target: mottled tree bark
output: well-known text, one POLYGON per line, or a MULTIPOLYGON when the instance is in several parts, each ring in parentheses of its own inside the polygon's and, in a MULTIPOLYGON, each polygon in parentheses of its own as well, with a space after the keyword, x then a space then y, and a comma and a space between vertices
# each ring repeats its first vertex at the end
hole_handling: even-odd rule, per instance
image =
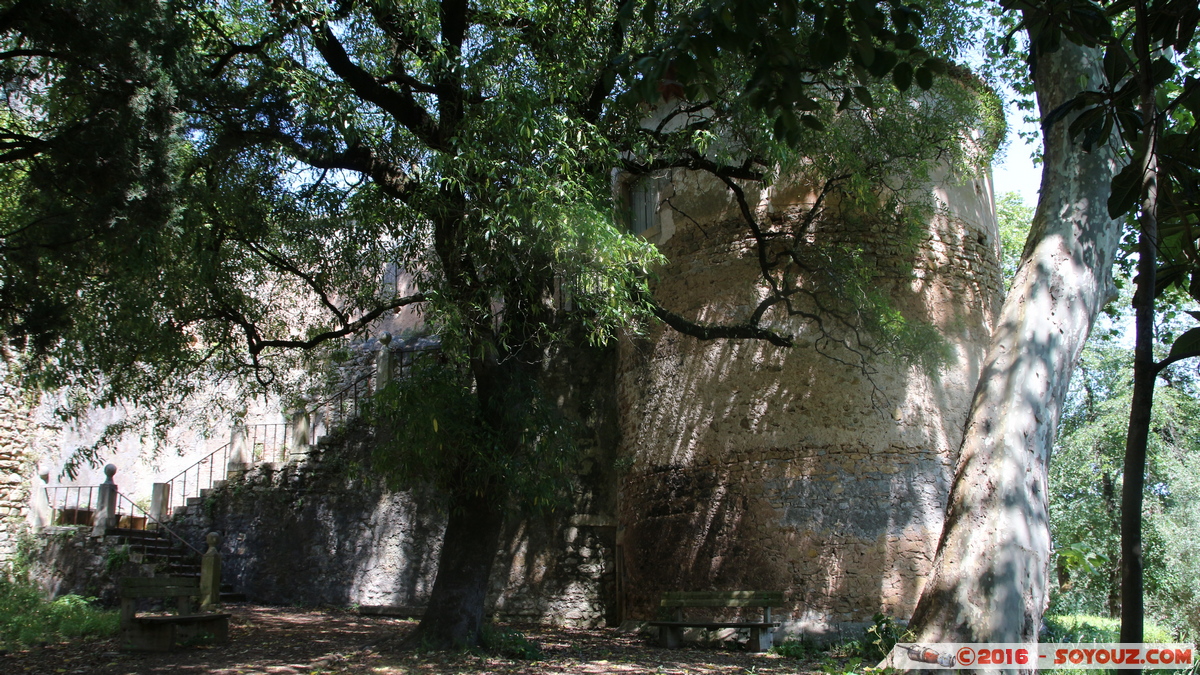
MULTIPOLYGON (((1087 153, 1068 137, 1069 116, 1044 129, 1044 167, 1039 203, 1019 269, 990 342, 967 422, 948 501, 945 523, 931 573, 910 623, 921 641, 1034 642, 1047 601, 1051 548, 1047 502, 1047 464, 1069 378, 1097 314, 1111 293, 1111 267, 1119 236, 1119 225, 1107 215, 1106 201, 1118 161, 1107 144, 1087 153)), ((1084 88, 1098 88, 1103 52, 1064 41, 1059 51, 1038 54, 1033 74, 1040 108, 1044 116, 1084 88)))
POLYGON ((477 645, 483 623, 485 603, 491 570, 498 546, 504 518, 503 504, 487 495, 474 495, 470 497, 455 499, 448 520, 435 582, 427 609, 417 632, 417 637, 430 647, 468 647, 477 645))

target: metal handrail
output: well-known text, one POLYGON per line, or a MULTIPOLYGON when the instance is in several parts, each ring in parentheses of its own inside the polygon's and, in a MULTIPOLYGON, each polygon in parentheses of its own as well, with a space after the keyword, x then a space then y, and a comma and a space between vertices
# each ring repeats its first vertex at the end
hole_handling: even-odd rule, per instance
POLYGON ((204 477, 204 469, 203 464, 208 463, 207 474, 207 487, 211 487, 216 480, 222 480, 226 477, 228 458, 231 444, 227 443, 182 471, 167 482, 170 486, 170 501, 173 506, 178 499, 180 506, 186 505, 186 499, 190 496, 199 496, 200 486, 204 477), (195 495, 188 495, 188 475, 195 469, 196 477, 193 483, 195 487, 195 495), (219 476, 216 469, 217 463, 214 458, 220 453, 224 461, 220 462, 219 476), (182 489, 176 490, 176 486, 182 489))
MULTIPOLYGON (((215 482, 226 478, 229 455, 232 443, 219 448, 182 471, 167 482, 170 486, 170 505, 186 505, 188 497, 199 496, 201 490, 212 487, 215 482), (189 490, 189 477, 194 471, 195 477, 189 490), (215 457, 222 454, 223 461, 218 464, 215 457)), ((361 414, 361 401, 371 395, 373 372, 368 372, 361 375, 340 390, 306 409, 305 414, 312 416, 322 415, 326 430, 361 414)), ((290 446, 289 441, 296 432, 290 423, 249 425, 245 427, 246 439, 251 450, 250 462, 265 461, 267 457, 282 453, 290 446)), ((417 353, 441 351, 441 346, 398 348, 399 356, 394 363, 399 378, 404 378, 410 373, 417 353)), ((315 444, 317 440, 318 424, 310 424, 307 443, 315 444)))
MULTIPOLYGON (((44 487, 47 502, 55 514, 51 522, 57 521, 61 512, 73 508, 77 511, 86 511, 94 513, 98 505, 97 486, 80 486, 48 485, 44 487), (82 509, 84 490, 88 498, 86 507, 82 509), (74 507, 70 507, 72 492, 75 496, 74 507), (62 500, 58 500, 61 494, 62 500)), ((88 523, 70 523, 90 525, 90 518, 88 523)))
POLYGON ((268 457, 278 455, 288 448, 288 443, 293 431, 289 423, 275 423, 273 424, 263 424, 249 425, 245 427, 247 439, 251 452, 251 461, 267 461, 268 457))
POLYGON ((153 522, 162 530, 166 532, 173 538, 199 555, 203 556, 205 554, 200 549, 190 543, 172 530, 164 523, 151 515, 126 496, 118 491, 117 496, 118 500, 117 515, 122 515, 121 506, 122 501, 129 504, 132 508, 128 514, 133 515, 132 509, 136 509, 139 512, 146 518, 148 522, 153 522))

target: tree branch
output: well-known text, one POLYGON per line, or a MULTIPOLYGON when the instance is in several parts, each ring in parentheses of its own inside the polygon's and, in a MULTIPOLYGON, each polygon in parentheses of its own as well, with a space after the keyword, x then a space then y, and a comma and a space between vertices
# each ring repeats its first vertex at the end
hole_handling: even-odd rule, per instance
POLYGON ((327 24, 311 27, 315 45, 330 69, 362 99, 379 107, 410 131, 431 149, 444 150, 449 149, 439 131, 438 124, 424 108, 418 104, 409 91, 398 91, 383 85, 370 73, 353 62, 327 24))
POLYGON ((1179 361, 1195 357, 1200 357, 1200 350, 1196 350, 1187 352, 1181 354, 1170 356, 1154 364, 1152 373, 1156 376, 1169 366, 1179 361))
POLYGON ((249 352, 255 357, 266 348, 296 348, 308 350, 328 341, 346 336, 362 329, 388 311, 393 311, 412 304, 426 301, 427 297, 422 292, 413 295, 397 298, 393 302, 380 306, 335 330, 323 332, 307 340, 261 339, 257 327, 243 317, 233 320, 241 326, 247 335, 249 352))

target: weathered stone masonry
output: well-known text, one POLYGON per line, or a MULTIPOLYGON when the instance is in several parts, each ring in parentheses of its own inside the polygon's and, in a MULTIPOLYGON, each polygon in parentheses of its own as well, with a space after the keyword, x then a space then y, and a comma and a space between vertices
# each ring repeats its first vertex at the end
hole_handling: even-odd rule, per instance
POLYGON ((31 452, 31 440, 34 429, 31 406, 27 398, 28 394, 12 382, 7 363, 0 354, 0 522, 0 566, 6 566, 12 563, 18 553, 18 539, 25 530, 29 504, 29 492, 30 480, 34 473, 31 452))
MULTIPOLYGON (((623 462, 630 466, 621 482, 619 516, 623 599, 630 617, 653 618, 660 593, 669 590, 785 590, 784 632, 828 633, 863 625, 876 611, 906 619, 916 602, 938 539, 954 456, 994 314, 1002 297, 997 235, 987 179, 980 178, 958 187, 939 186, 936 192, 945 206, 918 238, 868 222, 842 221, 825 225, 816 235, 816 243, 855 243, 868 252, 877 270, 874 280, 908 319, 934 323, 947 340, 954 358, 934 373, 888 361, 875 363, 873 377, 817 354, 812 334, 799 334, 796 348, 785 350, 763 343, 727 341, 700 342, 662 328, 623 346, 618 374, 623 462)), ((756 304, 754 247, 716 186, 680 172, 673 176, 659 214, 665 222, 658 243, 671 262, 661 273, 656 295, 666 306, 706 322, 736 320, 756 304)), ((795 196, 763 195, 763 217, 787 219, 799 212, 795 196)))
MULTIPOLYGON (((305 465, 262 465, 217 491, 173 525, 195 544, 210 530, 223 534, 223 579, 255 601, 282 604, 387 606, 412 609, 424 607, 433 584, 445 520, 444 503, 432 489, 389 491, 369 466, 370 431, 360 427, 324 442, 305 465)), ((509 519, 494 569, 489 612, 508 619, 591 626, 617 621, 614 559, 616 486, 611 473, 616 446, 615 393, 612 385, 615 360, 612 350, 585 350, 550 360, 543 384, 578 423, 581 460, 571 507, 556 512, 509 519), (569 373, 553 368, 556 363, 573 363, 569 373)))
MULTIPOLYGON (((1002 295, 997 235, 988 179, 977 178, 960 185, 934 187, 942 207, 919 234, 852 217, 828 222, 815 233, 814 243, 860 246, 875 267, 874 283, 909 320, 930 322, 946 339, 953 358, 934 371, 885 360, 872 362, 873 376, 820 355, 815 335, 801 333, 793 350, 750 341, 698 341, 661 327, 609 350, 577 349, 547 357, 544 384, 579 425, 584 454, 572 507, 563 512, 509 519, 495 568, 489 610, 504 617, 584 626, 656 617, 658 595, 669 590, 784 590, 783 633, 830 633, 858 628, 877 611, 907 619, 921 590, 941 528, 950 475, 984 348, 1002 295)), ((253 600, 273 603, 424 606, 432 586, 444 520, 440 500, 429 490, 389 492, 369 469, 347 470, 348 463, 364 466, 369 435, 359 432, 326 447, 310 464, 260 468, 214 494, 179 523, 196 545, 210 529, 224 534, 225 578, 253 600)), ((655 295, 666 306, 703 321, 718 322, 743 317, 757 301, 755 251, 720 184, 678 171, 666 183, 651 236, 671 262, 660 273, 655 295)), ((752 196, 765 217, 785 221, 803 213, 803 189, 785 186, 752 196)), ((3 408, 3 434, 26 422, 3 408)))

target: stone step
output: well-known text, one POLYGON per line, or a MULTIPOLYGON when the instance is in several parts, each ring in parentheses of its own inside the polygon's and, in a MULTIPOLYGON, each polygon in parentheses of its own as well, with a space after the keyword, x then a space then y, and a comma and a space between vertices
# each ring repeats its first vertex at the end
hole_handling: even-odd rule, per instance
POLYGON ((148 540, 164 539, 164 535, 156 530, 145 530, 126 528, 119 528, 113 527, 105 529, 105 536, 121 536, 130 539, 148 540))
POLYGON ((188 507, 199 506, 203 504, 204 498, 202 497, 189 497, 186 501, 186 506, 188 507))

